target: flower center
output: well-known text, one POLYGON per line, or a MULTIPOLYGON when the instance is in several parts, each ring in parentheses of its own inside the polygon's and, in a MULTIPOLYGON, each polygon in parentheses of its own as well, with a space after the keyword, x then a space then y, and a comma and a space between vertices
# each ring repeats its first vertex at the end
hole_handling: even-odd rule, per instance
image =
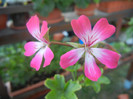
POLYGON ((91 53, 91 47, 87 45, 85 45, 85 51, 89 53, 90 55, 91 53))

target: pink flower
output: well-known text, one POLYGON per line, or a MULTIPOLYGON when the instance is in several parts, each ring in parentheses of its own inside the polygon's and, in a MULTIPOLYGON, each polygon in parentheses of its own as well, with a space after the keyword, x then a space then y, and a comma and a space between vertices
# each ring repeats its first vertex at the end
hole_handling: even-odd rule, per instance
POLYGON ((52 60, 54 57, 54 55, 50 48, 48 47, 49 43, 46 39, 43 38, 47 31, 48 31, 47 22, 45 21, 42 22, 41 32, 40 33, 39 20, 37 16, 37 15, 33 16, 32 16, 29 21, 28 21, 26 25, 28 30, 32 36, 38 40, 39 41, 31 41, 25 44, 24 49, 25 47, 25 51, 24 55, 26 56, 30 56, 34 54, 35 52, 36 54, 31 61, 30 66, 31 64, 31 67, 36 69, 38 71, 40 68, 42 61, 42 60, 44 56, 45 60, 43 67, 45 67, 50 64, 52 60))
POLYGON ((61 67, 64 69, 75 64, 82 56, 85 52, 85 65, 84 70, 86 78, 87 76, 90 80, 95 81, 97 81, 100 76, 101 76, 101 72, 95 61, 94 55, 102 64, 103 64, 107 66, 107 67, 112 69, 117 67, 120 56, 120 55, 115 52, 112 51, 107 49, 101 48, 92 48, 95 44, 108 38, 115 32, 115 28, 114 26, 109 24, 106 18, 101 18, 95 25, 93 29, 91 29, 91 25, 89 19, 85 16, 83 15, 78 18, 80 19, 75 20, 75 19, 71 21, 72 29, 73 27, 74 32, 78 38, 79 38, 84 42, 85 46, 80 48, 74 49, 68 52, 61 56, 60 63, 61 67))

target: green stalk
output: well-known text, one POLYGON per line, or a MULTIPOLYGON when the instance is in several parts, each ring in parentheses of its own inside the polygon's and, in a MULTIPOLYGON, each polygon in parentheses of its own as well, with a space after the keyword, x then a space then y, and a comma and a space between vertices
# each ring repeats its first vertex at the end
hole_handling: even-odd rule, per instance
POLYGON ((76 80, 74 72, 71 72, 74 82, 76 80))

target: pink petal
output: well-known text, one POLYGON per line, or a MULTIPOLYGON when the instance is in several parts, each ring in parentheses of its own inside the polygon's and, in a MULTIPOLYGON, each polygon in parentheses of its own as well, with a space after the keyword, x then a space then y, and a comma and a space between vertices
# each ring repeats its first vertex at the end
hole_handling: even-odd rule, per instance
POLYGON ((91 27, 90 20, 88 19, 89 18, 83 15, 81 16, 80 16, 78 20, 75 20, 75 19, 71 21, 71 24, 74 32, 78 37, 79 38, 86 44, 87 42, 88 44, 88 39, 89 35, 91 32, 91 27))
POLYGON ((34 42, 33 41, 26 43, 24 46, 25 51, 24 55, 27 56, 31 56, 32 55, 43 46, 43 43, 39 42, 34 42))
POLYGON ((41 38, 39 37, 40 35, 40 29, 39 24, 39 20, 37 16, 37 15, 33 16, 29 19, 29 20, 26 25, 28 30, 31 34, 31 35, 37 39, 41 38))
POLYGON ((116 29, 114 26, 109 24, 106 18, 101 18, 95 25, 92 32, 92 36, 91 34, 90 37, 91 43, 90 44, 91 46, 95 44, 100 41, 102 41, 108 38, 113 34, 115 33, 115 29, 116 29))
POLYGON ((97 65, 95 61, 95 60, 91 54, 87 53, 86 52, 85 59, 85 69, 84 67, 85 75, 86 77, 93 81, 97 81, 98 79, 101 75, 101 71, 97 65))
POLYGON ((37 53, 33 58, 31 61, 30 66, 31 64, 31 67, 36 69, 37 72, 40 68, 42 62, 44 51, 46 49, 40 49, 37 53))
POLYGON ((61 56, 60 61, 60 66, 64 69, 68 67, 73 65, 80 59, 84 52, 84 48, 77 48, 79 49, 74 49, 68 52, 61 56))
POLYGON ((48 25, 46 21, 44 21, 43 20, 41 29, 41 33, 40 37, 43 38, 43 37, 46 33, 48 30, 48 26, 46 25, 48 25))
POLYGON ((47 46, 46 45, 44 56, 45 60, 43 68, 44 67, 45 67, 49 65, 54 57, 54 55, 50 48, 47 46))
POLYGON ((117 67, 120 56, 118 53, 105 49, 101 48, 91 48, 93 55, 102 63, 107 66, 107 67, 112 69, 117 67))

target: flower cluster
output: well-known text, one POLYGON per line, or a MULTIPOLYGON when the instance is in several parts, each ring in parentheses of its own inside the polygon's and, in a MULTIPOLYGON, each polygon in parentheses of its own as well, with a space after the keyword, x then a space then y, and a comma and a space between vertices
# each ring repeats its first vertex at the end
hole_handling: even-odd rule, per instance
MULTIPOLYGON (((90 21, 86 16, 82 15, 77 20, 73 19, 71 22, 71 25, 76 36, 84 42, 84 46, 74 49, 68 52, 61 56, 60 61, 60 66, 64 69, 75 64, 80 58, 84 56, 85 57, 85 61, 84 72, 86 77, 93 81, 97 81, 98 79, 101 75, 101 71, 97 65, 95 61, 95 58, 97 58, 101 63, 105 65, 109 68, 112 69, 117 67, 120 56, 119 54, 113 51, 107 49, 101 48, 94 48, 94 45, 108 38, 115 33, 115 28, 114 26, 109 24, 106 18, 101 18, 95 25, 93 29, 91 29, 91 25, 90 21)), ((44 56, 45 60, 43 67, 45 67, 49 65, 54 57, 54 55, 50 48, 49 47, 50 41, 46 40, 44 36, 49 31, 46 20, 42 22, 41 32, 40 33, 39 21, 38 17, 35 15, 36 16, 32 16, 26 25, 27 25, 28 30, 34 38, 35 38, 39 41, 33 41, 26 43, 24 47, 26 51, 25 52, 24 54, 27 56, 32 56, 35 52, 36 54, 33 59, 32 59, 30 64, 32 68, 34 68, 37 70, 39 70, 44 56)))

